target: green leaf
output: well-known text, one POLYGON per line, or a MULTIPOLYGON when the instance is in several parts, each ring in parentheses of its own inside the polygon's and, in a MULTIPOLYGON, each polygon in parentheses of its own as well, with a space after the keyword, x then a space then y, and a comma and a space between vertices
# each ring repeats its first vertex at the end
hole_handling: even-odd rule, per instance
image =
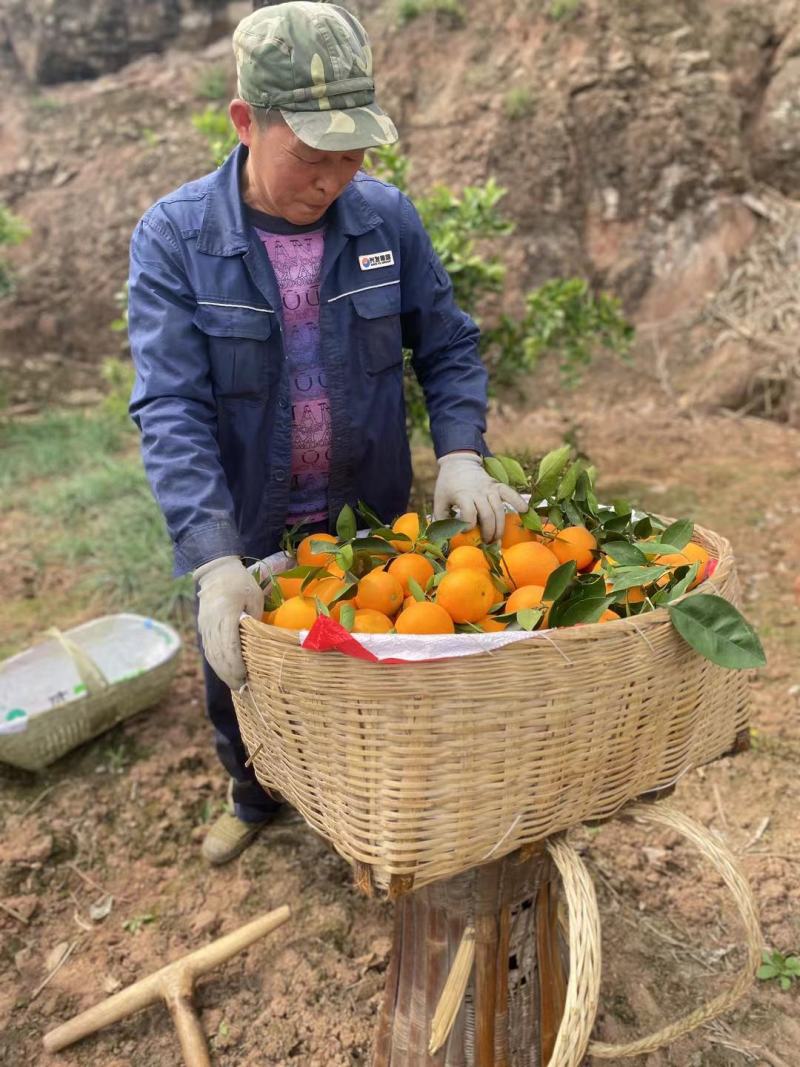
POLYGON ((432 522, 425 531, 425 538, 435 544, 440 545, 454 536, 471 528, 471 525, 459 519, 451 518, 432 522))
POLYGON ((340 624, 348 631, 352 631, 355 619, 355 609, 353 605, 349 603, 345 603, 340 610, 339 617, 340 624))
POLYGON ((690 520, 684 519, 680 519, 673 523, 665 529, 661 535, 661 540, 675 546, 676 551, 683 549, 691 540, 694 530, 694 525, 690 520))
POLYGON ((311 551, 315 554, 319 554, 323 553, 330 556, 336 549, 336 545, 332 542, 321 540, 311 540, 310 545, 311 551))
POLYGON ((341 569, 346 572, 352 569, 355 557, 355 553, 351 543, 343 547, 340 551, 335 554, 335 559, 341 569))
POLYGON ((330 617, 330 611, 327 605, 318 597, 314 597, 315 604, 317 608, 318 614, 330 617))
POLYGON ((510 484, 510 478, 502 461, 496 457, 488 456, 483 458, 483 464, 486 470, 495 480, 504 484, 510 484))
POLYGON ((542 520, 536 511, 530 506, 527 511, 520 514, 521 525, 527 529, 536 532, 541 532, 542 528, 542 520))
POLYGON ((520 610, 516 614, 516 618, 521 628, 529 631, 533 630, 543 616, 544 612, 537 609, 525 608, 520 610))
POLYGON ((554 602, 559 599, 572 582, 577 572, 577 566, 573 559, 559 566, 551 573, 546 584, 542 600, 547 603, 554 602))
POLYGON ((610 541, 602 544, 602 551, 618 565, 643 566, 647 566, 647 559, 643 552, 626 541, 610 541))
POLYGON ((363 517, 371 529, 384 528, 384 524, 374 511, 363 501, 359 499, 357 506, 358 513, 363 517))
POLYGON ((366 536, 368 537, 356 538, 351 542, 352 548, 355 552, 363 552, 379 554, 397 555, 398 551, 387 541, 381 538, 366 536))
POLYGON ((784 965, 784 969, 788 972, 799 977, 800 977, 800 957, 794 956, 790 956, 785 959, 784 965))
POLYGON ((577 506, 570 500, 568 499, 563 501, 563 507, 567 518, 572 525, 576 526, 585 525, 584 516, 577 506))
POLYGON ((412 577, 408 577, 408 587, 411 594, 417 602, 425 601, 425 594, 417 581, 412 577))
POLYGON ((612 507, 617 516, 631 516, 633 509, 630 503, 622 499, 616 499, 612 501, 612 507))
POLYGON ((597 621, 614 600, 614 596, 587 596, 564 604, 559 612, 557 626, 564 627, 574 625, 578 623, 592 623, 597 621))
POLYGON ((640 551, 648 557, 659 555, 675 554, 681 551, 672 544, 661 540, 657 541, 637 540, 634 544, 640 551))
POLYGON ((638 538, 648 538, 653 532, 653 528, 652 521, 648 515, 634 523, 633 530, 634 536, 638 538))
POLYGON ((502 464, 508 476, 509 483, 514 486, 528 487, 529 479, 520 463, 511 457, 503 456, 497 456, 502 464))
POLYGON ((737 669, 760 667, 766 665, 766 658, 760 641, 755 631, 734 606, 722 597, 710 594, 696 594, 668 607, 673 625, 692 648, 713 662, 726 668, 737 669))
POLYGON ((628 530, 630 522, 629 516, 618 516, 611 513, 603 518, 601 524, 604 530, 614 533, 622 533, 628 530))
POLYGON ((307 565, 299 565, 281 572, 279 576, 289 578, 305 577, 310 574, 316 573, 321 569, 317 566, 307 565))
POLYGON ((788 991, 791 985, 791 980, 788 976, 784 975, 780 977, 780 986, 783 991, 788 991))
POLYGON ((756 973, 757 978, 763 980, 769 980, 777 977, 780 972, 777 966, 771 963, 763 963, 758 969, 756 973))
POLYGON ((558 505, 554 505, 548 509, 548 518, 551 523, 559 529, 561 529, 564 525, 564 514, 561 508, 558 505))
POLYGON ((321 567, 311 568, 309 572, 305 577, 301 585, 301 592, 305 592, 307 588, 315 578, 323 574, 325 568, 320 566, 321 567))
POLYGON ((572 445, 565 445, 547 454, 541 459, 538 469, 535 484, 535 494, 537 498, 544 498, 549 497, 555 492, 561 473, 568 461, 572 451, 572 445))
MULTIPOLYGON (((696 562, 686 569, 686 573, 680 577, 676 583, 658 591, 652 598, 654 604, 660 605, 669 603, 686 593, 696 576, 700 565, 696 562)), ((675 573, 678 574, 685 568, 678 568, 675 573)))
POLYGON ((350 540, 356 536, 357 530, 357 526, 355 514, 350 505, 345 504, 342 508, 337 519, 336 526, 336 530, 339 540, 344 541, 350 540))
POLYGON ((584 468, 582 460, 578 460, 569 466, 561 478, 557 489, 556 496, 559 501, 564 501, 571 497, 575 491, 577 485, 578 479, 584 468))
POLYGON ((663 574, 667 573, 668 568, 663 566, 626 566, 617 568, 609 574, 609 580, 611 584, 611 589, 616 592, 642 585, 648 585, 658 580, 663 574))

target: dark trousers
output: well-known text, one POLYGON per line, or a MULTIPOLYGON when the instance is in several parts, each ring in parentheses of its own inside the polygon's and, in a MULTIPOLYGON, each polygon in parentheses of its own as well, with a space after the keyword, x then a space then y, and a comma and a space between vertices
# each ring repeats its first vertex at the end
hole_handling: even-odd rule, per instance
POLYGON ((252 766, 246 767, 247 754, 242 741, 230 690, 218 677, 203 657, 203 665, 207 713, 214 729, 216 750, 220 760, 231 778, 234 809, 236 816, 247 822, 262 822, 280 808, 280 804, 270 797, 258 783, 252 766))

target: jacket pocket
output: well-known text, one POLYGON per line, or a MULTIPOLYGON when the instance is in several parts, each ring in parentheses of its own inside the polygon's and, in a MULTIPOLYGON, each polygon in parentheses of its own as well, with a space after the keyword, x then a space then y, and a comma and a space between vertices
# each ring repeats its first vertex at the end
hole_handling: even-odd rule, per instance
POLYGON ((253 397, 264 397, 269 391, 273 368, 269 342, 273 328, 274 313, 229 305, 199 304, 193 319, 194 325, 207 336, 211 375, 216 396, 220 398, 253 397))
POLYGON ((355 313, 355 330, 360 360, 365 371, 369 374, 376 374, 389 369, 402 366, 403 356, 400 314, 401 306, 400 284, 391 284, 351 294, 355 313))

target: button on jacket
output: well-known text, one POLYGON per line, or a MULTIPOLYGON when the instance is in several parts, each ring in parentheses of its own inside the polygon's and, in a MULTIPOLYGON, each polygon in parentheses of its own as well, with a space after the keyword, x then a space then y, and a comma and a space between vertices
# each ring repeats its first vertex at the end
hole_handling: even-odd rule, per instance
MULTIPOLYGON (((141 432, 144 466, 173 540, 177 575, 225 554, 261 558, 278 547, 289 503, 292 425, 280 298, 275 276, 260 240, 245 221, 239 174, 248 149, 241 145, 215 173, 185 185, 157 202, 139 222, 132 237, 129 285, 129 335, 136 376, 130 411, 141 432)), ((451 284, 410 199, 394 187, 360 172, 329 209, 320 279, 320 339, 330 403, 333 442, 328 499, 331 522, 344 504, 364 500, 387 522, 407 508, 412 473, 403 395, 403 347, 411 350, 414 370, 424 389, 436 456, 464 448, 484 453, 487 375, 478 353, 478 328, 454 303, 451 284)))

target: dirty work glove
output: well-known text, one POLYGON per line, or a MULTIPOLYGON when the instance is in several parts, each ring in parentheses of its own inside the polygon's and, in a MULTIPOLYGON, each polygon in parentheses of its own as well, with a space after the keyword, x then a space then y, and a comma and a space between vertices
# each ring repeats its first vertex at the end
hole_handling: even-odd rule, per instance
POLYGON ((474 527, 479 521, 483 540, 489 543, 502 537, 505 520, 504 501, 520 512, 526 511, 528 506, 525 500, 512 488, 492 478, 485 469, 481 458, 477 453, 461 451, 447 454, 438 460, 439 470, 434 492, 434 519, 450 518, 450 508, 457 508, 461 519, 474 527))
POLYGON ((247 570, 237 556, 224 556, 206 563, 192 573, 199 585, 198 594, 199 603, 198 624, 205 657, 219 678, 234 690, 240 689, 246 678, 239 636, 239 621, 242 611, 260 619, 263 609, 263 592, 255 579, 247 570))

